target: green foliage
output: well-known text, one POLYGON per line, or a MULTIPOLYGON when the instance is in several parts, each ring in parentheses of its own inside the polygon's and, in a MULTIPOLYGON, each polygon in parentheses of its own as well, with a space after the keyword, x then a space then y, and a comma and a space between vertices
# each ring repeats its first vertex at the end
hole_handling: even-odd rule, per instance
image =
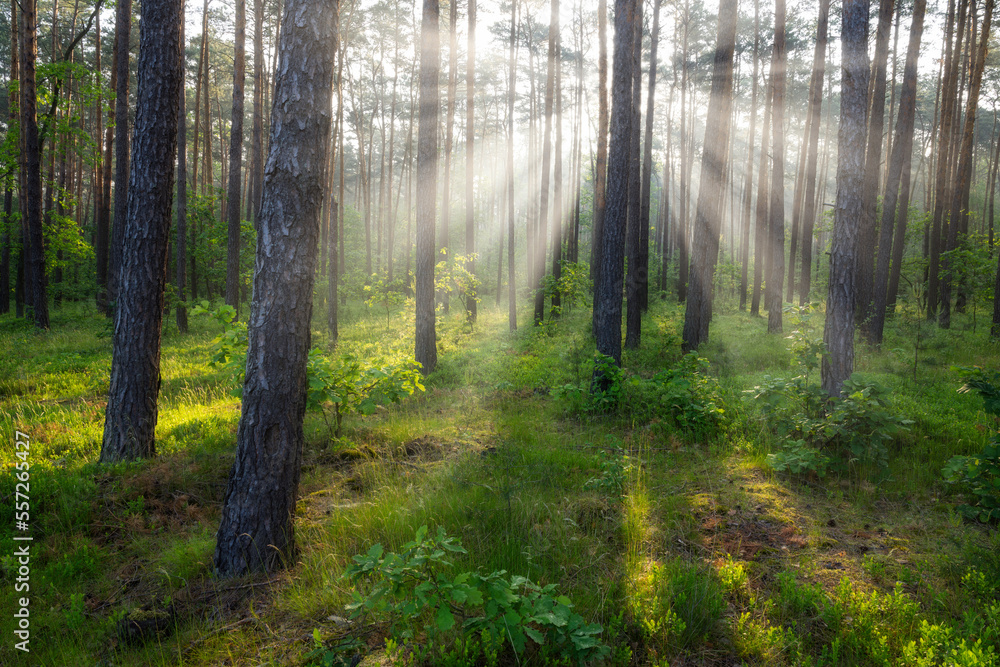
MULTIPOLYGON (((228 244, 228 222, 219 216, 219 203, 223 196, 221 189, 215 189, 206 195, 201 195, 189 188, 187 207, 187 230, 197 230, 193 247, 189 245, 188 251, 195 261, 198 268, 199 280, 206 280, 215 285, 225 285, 226 279, 228 244)), ((256 231, 251 222, 246 220, 240 220, 240 247, 238 279, 241 285, 246 286, 251 284, 255 259, 256 231)), ((177 230, 173 230, 174 238, 177 230)))
POLYGON ((559 312, 568 312, 578 303, 586 303, 586 299, 592 290, 592 282, 590 278, 589 264, 577 263, 562 260, 561 265, 560 279, 556 280, 553 274, 547 274, 544 279, 544 292, 546 297, 550 298, 558 294, 560 298, 559 312))
POLYGON ((918 638, 903 646, 899 664, 909 667, 934 667, 938 665, 947 665, 951 667, 985 667, 997 664, 993 646, 984 647, 980 639, 972 641, 957 635, 952 627, 946 624, 932 624, 925 619, 921 621, 918 631, 918 638))
POLYGON ((378 407, 393 403, 397 403, 417 390, 424 391, 418 363, 412 359, 394 363, 369 361, 366 365, 352 355, 344 355, 333 361, 324 356, 317 347, 310 351, 307 366, 307 409, 321 411, 334 437, 340 437, 343 417, 352 410, 365 415, 373 414, 378 407))
POLYGON ((802 306, 786 306, 784 312, 791 315, 791 324, 794 328, 786 338, 791 341, 790 349, 799 366, 804 372, 806 383, 812 371, 819 367, 822 356, 826 351, 822 336, 816 336, 811 327, 811 315, 819 307, 818 302, 802 306))
POLYGON ((675 367, 666 369, 648 379, 633 376, 629 378, 625 386, 625 409, 628 416, 638 423, 659 422, 677 431, 698 437, 706 437, 713 433, 723 424, 725 413, 721 391, 717 380, 709 374, 709 361, 692 352, 685 355, 675 367))
POLYGON ((610 413, 618 408, 622 394, 623 373, 613 357, 595 351, 592 379, 560 385, 552 388, 552 395, 566 402, 569 411, 573 413, 602 414, 610 413))
POLYGON ((633 611, 646 638, 662 652, 676 652, 693 646, 707 637, 714 630, 721 619, 726 608, 722 586, 717 578, 708 568, 678 559, 674 559, 664 564, 654 564, 651 573, 651 587, 649 592, 639 595, 633 606, 633 611))
POLYGON ((371 613, 391 620, 390 634, 393 642, 412 645, 420 662, 439 664, 439 658, 460 634, 482 637, 484 642, 473 647, 483 650, 508 645, 519 661, 529 653, 551 658, 565 658, 581 664, 603 657, 610 651, 597 637, 603 631, 600 625, 588 623, 572 610, 570 599, 557 593, 555 584, 540 586, 521 576, 508 576, 504 570, 487 575, 471 572, 453 573, 449 555, 468 553, 456 538, 447 536, 443 528, 438 529, 436 536, 430 536, 426 524, 418 529, 414 540, 403 545, 400 553, 385 552, 381 544, 375 544, 365 555, 356 555, 343 576, 353 581, 372 580, 372 585, 366 596, 356 592, 348 609, 354 618, 371 613))
POLYGON ((796 473, 811 471, 822 477, 830 466, 842 471, 858 463, 873 463, 883 470, 888 467, 888 444, 913 422, 896 416, 889 408, 885 390, 874 383, 853 376, 844 383, 844 393, 838 397, 827 397, 817 385, 809 385, 802 376, 789 381, 765 375, 765 383, 745 392, 760 404, 769 424, 782 438, 781 450, 767 457, 775 470, 796 473))
POLYGON ((214 367, 228 371, 232 377, 234 395, 241 397, 246 363, 246 354, 248 342, 247 323, 236 320, 236 309, 226 303, 213 310, 208 300, 203 300, 190 311, 191 315, 207 315, 218 322, 223 328, 222 333, 212 341, 213 351, 209 363, 214 367))
POLYGON ((630 473, 634 469, 634 465, 625 450, 620 447, 615 447, 611 454, 604 450, 600 451, 600 468, 602 472, 601 477, 589 479, 583 486, 587 489, 596 489, 614 497, 621 498, 626 492, 630 473))
POLYGON ((479 258, 479 253, 474 253, 467 256, 461 255, 448 258, 448 248, 443 248, 441 253, 446 257, 435 266, 435 287, 436 291, 450 294, 458 297, 469 314, 472 303, 480 303, 479 290, 481 283, 477 276, 468 270, 468 262, 475 261, 479 258))
MULTIPOLYGON (((990 440, 979 454, 974 456, 956 456, 949 460, 943 471, 946 482, 957 486, 976 499, 971 503, 959 505, 958 509, 967 519, 990 522, 1000 519, 1000 432, 995 430, 990 440)), ((985 411, 995 417, 1000 415, 1000 373, 993 371, 988 372, 979 367, 957 367, 965 376, 965 381, 959 392, 964 393, 975 389, 983 399, 985 411)))
POLYGON ((391 312, 396 308, 406 302, 406 284, 402 278, 396 278, 390 282, 387 278, 377 274, 372 274, 370 282, 362 287, 365 299, 365 303, 369 308, 380 307, 386 312, 386 328, 389 329, 391 312))

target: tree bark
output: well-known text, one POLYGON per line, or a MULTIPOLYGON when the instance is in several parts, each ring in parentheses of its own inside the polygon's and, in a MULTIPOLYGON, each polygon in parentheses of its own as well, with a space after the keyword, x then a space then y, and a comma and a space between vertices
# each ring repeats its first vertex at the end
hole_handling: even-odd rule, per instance
MULTIPOLYGON (((606 202, 607 162, 609 118, 609 108, 607 90, 607 0, 598 0, 598 123, 596 161, 591 249, 591 278, 596 291, 596 287, 600 281, 599 274, 602 264, 601 253, 603 249, 603 230, 606 202)), ((595 305, 592 320, 592 328, 595 335, 597 328, 597 309, 595 305)))
POLYGON ((25 203, 25 233, 23 247, 30 249, 26 253, 26 281, 30 289, 34 323, 37 329, 45 330, 49 329, 48 302, 45 280, 45 270, 41 207, 42 203, 40 148, 36 109, 37 103, 35 70, 37 53, 37 10, 35 0, 23 0, 21 4, 19 45, 20 51, 20 128, 23 136, 24 154, 24 188, 22 196, 25 203))
POLYGON ((235 41, 234 58, 232 116, 230 131, 229 165, 227 203, 228 229, 226 276, 226 303, 236 309, 237 319, 240 311, 240 244, 242 211, 241 200, 241 183, 244 107, 246 20, 246 0, 235 0, 235 41))
POLYGON ((640 146, 642 131, 640 110, 641 105, 642 24, 643 2, 639 0, 636 4, 635 14, 632 61, 632 98, 630 128, 630 143, 628 167, 628 201, 625 248, 626 262, 625 290, 626 296, 626 335, 624 344, 626 349, 637 349, 641 338, 641 309, 638 302, 640 261, 639 257, 641 176, 641 155, 640 146))
POLYGON ((424 0, 421 30, 420 75, 417 164, 419 186, 416 193, 416 293, 415 316, 415 360, 420 363, 424 376, 434 371, 437 361, 434 298, 435 245, 434 241, 435 201, 437 190, 437 163, 438 141, 437 131, 439 98, 438 81, 440 67, 439 8, 438 0, 424 0))
POLYGON ((853 371, 854 353, 854 283, 855 255, 861 215, 865 154, 866 118, 868 90, 868 62, 867 53, 869 10, 869 0, 845 0, 843 9, 841 110, 838 136, 837 197, 831 252, 830 274, 824 337, 827 353, 822 357, 821 380, 823 391, 832 396, 838 396, 853 371))
POLYGON ((639 222, 640 226, 640 267, 639 304, 642 311, 646 311, 648 307, 649 263, 648 253, 649 249, 650 209, 651 201, 651 187, 653 167, 652 160, 652 146, 656 73, 658 64, 657 51, 659 36, 659 24, 660 0, 654 0, 650 53, 649 80, 648 85, 643 154, 643 172, 641 189, 639 222))
MULTIPOLYGON (((184 86, 185 80, 185 25, 182 17, 179 30, 179 77, 181 81, 181 92, 178 97, 177 150, 177 211, 176 252, 175 262, 176 268, 176 287, 179 303, 176 312, 176 322, 181 333, 186 333, 188 329, 187 309, 183 304, 186 300, 187 217, 187 134, 184 86)), ((181 0, 181 15, 184 16, 184 0, 181 0)))
POLYGON ((332 88, 337 36, 338 4, 334 1, 286 0, 278 49, 280 53, 275 79, 269 154, 263 184, 253 297, 248 325, 249 338, 241 417, 237 433, 236 456, 225 495, 214 557, 214 570, 220 578, 276 569, 294 563, 294 520, 303 443, 303 424, 306 402, 306 366, 310 343, 310 324, 321 211, 324 193, 322 176, 329 146, 332 88))
MULTIPOLYGON (((110 266, 108 278, 108 302, 117 303, 119 287, 119 274, 122 260, 123 236, 127 214, 129 170, 129 127, 128 104, 129 82, 129 62, 132 0, 120 0, 116 5, 116 14, 117 82, 115 108, 115 169, 114 212, 111 231, 110 254, 110 266)), ((113 315, 113 309, 109 309, 109 315, 113 315)))
POLYGON ((759 44, 760 40, 759 17, 759 0, 754 1, 754 43, 752 55, 753 62, 751 114, 747 145, 748 149, 744 187, 743 215, 741 241, 741 275, 739 308, 741 312, 746 312, 748 286, 750 235, 751 226, 754 144, 756 133, 758 95, 759 81, 759 44))
POLYGON ((785 0, 775 0, 775 38, 772 56, 774 66, 772 78, 772 171, 770 183, 769 230, 770 259, 766 284, 765 305, 768 310, 768 333, 782 333, 782 286, 784 274, 784 105, 787 58, 785 48, 785 0))
MULTIPOLYGON (((635 20, 637 15, 636 0, 615 0, 615 29, 609 157, 605 213, 601 256, 600 283, 595 286, 595 307, 597 311, 596 348, 599 353, 612 358, 616 364, 621 364, 621 333, 624 244, 627 205, 632 105, 632 58, 635 20)), ((594 379, 597 387, 606 381, 598 372, 594 379)))
POLYGON ((752 290, 750 315, 760 316, 760 301, 762 294, 763 278, 769 246, 768 229, 770 173, 767 168, 770 144, 772 101, 772 80, 774 67, 771 65, 768 80, 765 86, 765 109, 763 121, 760 160, 758 171, 757 198, 755 212, 754 277, 752 290))
POLYGON ((509 46, 509 67, 507 101, 507 191, 508 201, 507 205, 508 225, 508 321, 509 331, 517 330, 516 318, 515 261, 515 188, 513 159, 514 151, 514 109, 516 86, 516 20, 517 0, 511 0, 511 16, 509 46))
POLYGON ((695 350, 708 339, 713 303, 712 282, 719 251, 723 199, 719 195, 723 186, 732 115, 733 83, 733 62, 736 34, 737 0, 720 0, 717 41, 714 59, 711 94, 708 107, 699 191, 694 228, 688 291, 682 340, 682 348, 685 352, 695 350))
POLYGON ((894 0, 880 0, 879 18, 876 35, 876 41, 872 72, 865 169, 863 188, 862 216, 858 236, 855 302, 856 316, 862 335, 866 335, 870 321, 872 306, 875 247, 877 239, 876 208, 882 157, 882 137, 884 124, 888 49, 894 0))
POLYGON ((182 87, 180 71, 180 25, 183 16, 181 0, 145 0, 140 25, 140 51, 138 60, 136 114, 125 226, 121 231, 122 250, 118 297, 114 311, 114 346, 100 463, 108 463, 154 456, 158 396, 160 385, 159 360, 174 173, 178 128, 178 101, 182 87))
POLYGON ((809 101, 809 111, 812 122, 808 139, 809 145, 806 169, 805 198, 804 203, 801 242, 801 251, 800 306, 805 306, 810 302, 811 280, 811 269, 814 231, 817 214, 817 167, 819 147, 819 133, 822 115, 823 81, 825 75, 827 39, 830 0, 821 0, 817 28, 817 41, 814 53, 812 76, 814 83, 810 88, 812 96, 809 101))
POLYGON ((905 239, 907 211, 901 209, 894 236, 893 227, 904 168, 912 159, 912 152, 916 99, 917 68, 926 4, 926 0, 915 0, 912 23, 900 98, 898 117, 883 197, 881 223, 878 245, 879 250, 873 288, 873 303, 870 322, 864 334, 870 344, 881 345, 887 312, 890 257, 896 264, 896 280, 898 285, 898 265, 902 258, 902 244, 905 239), (893 257, 896 245, 899 246, 900 258, 893 257))

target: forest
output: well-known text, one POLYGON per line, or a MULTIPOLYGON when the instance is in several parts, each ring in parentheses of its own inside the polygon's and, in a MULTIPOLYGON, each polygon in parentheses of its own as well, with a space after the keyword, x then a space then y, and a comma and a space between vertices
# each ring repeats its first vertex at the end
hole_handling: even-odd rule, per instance
POLYGON ((1000 666, 1000 253, 993 223, 1000 166, 1000 60, 993 28, 995 0, 492 0, 141 0, 14 0, 0 7, 0 569, 0 665, 270 665, 352 667, 357 665, 1000 666))

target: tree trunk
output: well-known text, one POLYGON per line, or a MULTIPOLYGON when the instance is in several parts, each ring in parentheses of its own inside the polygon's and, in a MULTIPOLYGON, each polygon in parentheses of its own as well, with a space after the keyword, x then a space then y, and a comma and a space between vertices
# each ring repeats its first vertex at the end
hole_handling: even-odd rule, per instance
MULTIPOLYGON (((119 274, 122 260, 123 234, 126 222, 127 212, 129 169, 129 141, 128 128, 129 124, 128 107, 130 35, 132 0, 120 0, 116 5, 116 28, 117 82, 115 106, 115 167, 114 214, 112 222, 110 250, 110 266, 108 278, 108 300, 113 303, 117 303, 119 288, 119 274)), ((113 315, 113 309, 109 309, 109 315, 113 315)))
MULTIPOLYGON (((958 234, 960 230, 963 234, 967 228, 968 210, 968 195, 973 167, 972 160, 976 115, 987 51, 993 10, 995 4, 994 0, 986 0, 984 17, 982 23, 982 33, 974 56, 961 145, 958 154, 958 167, 953 186, 946 247, 947 252, 959 248, 958 234)), ((950 295, 953 280, 951 259, 947 258, 942 263, 942 273, 940 297, 941 310, 939 324, 943 328, 949 328, 951 317, 950 295)))
POLYGON ((677 292, 679 302, 684 303, 687 295, 689 262, 687 234, 688 207, 690 196, 690 181, 688 165, 690 159, 688 151, 689 134, 694 134, 689 129, 690 120, 687 107, 688 91, 688 52, 690 25, 692 20, 689 0, 685 0, 683 15, 684 24, 682 41, 681 62, 682 81, 681 86, 680 157, 680 173, 679 213, 677 224, 678 276, 677 292))
POLYGON ((756 133, 759 75, 759 0, 754 1, 754 43, 752 55, 753 62, 751 114, 747 145, 748 151, 744 186, 743 215, 741 241, 741 274, 739 310, 745 313, 746 307, 748 286, 750 233, 751 225, 754 145, 756 133))
MULTIPOLYGON (((469 0, 468 11, 468 26, 466 76, 466 183, 465 237, 466 270, 475 277, 475 261, 473 257, 475 250, 474 172, 475 130, 474 113, 475 67, 476 0, 469 0)), ((466 305, 470 322, 475 322, 477 317, 477 303, 475 298, 469 298, 466 305)))
POLYGON ((838 141, 837 198, 831 253, 830 274, 824 337, 827 354, 823 356, 821 370, 822 388, 829 395, 838 396, 853 371, 854 355, 854 283, 855 255, 861 215, 864 170, 868 79, 867 45, 868 41, 869 0, 845 0, 843 10, 841 109, 838 141))
POLYGON ((760 160, 758 171, 757 197, 755 211, 754 278, 751 299, 751 316, 759 316, 763 277, 769 245, 768 232, 770 173, 767 168, 770 144, 772 101, 772 81, 774 68, 772 63, 765 87, 765 109, 763 121, 760 160))
POLYGON ((562 191, 562 128, 563 124, 562 103, 562 56, 561 33, 558 14, 558 2, 553 0, 553 21, 549 28, 555 32, 554 71, 554 94, 555 140, 553 155, 553 203, 552 226, 552 280, 554 287, 551 300, 551 317, 558 317, 561 310, 561 302, 558 286, 561 274, 563 235, 564 205, 562 191))
MULTIPOLYGON (((634 28, 637 15, 637 0, 615 0, 615 28, 609 156, 605 214, 601 255, 600 283, 595 286, 595 307, 597 311, 596 348, 599 353, 612 358, 616 364, 621 364, 621 334, 624 243, 628 198, 628 184, 631 131, 633 74, 632 63, 634 28)), ((595 376, 595 384, 599 386, 606 381, 599 371, 595 376)))
POLYGON ((35 71, 37 51, 37 12, 35 0, 23 0, 21 4, 19 45, 21 74, 19 82, 20 102, 20 126, 24 144, 24 187, 22 197, 25 202, 25 233, 23 247, 31 249, 26 254, 26 281, 30 287, 35 327, 41 330, 49 329, 48 302, 45 281, 45 271, 41 203, 41 171, 39 137, 36 110, 37 104, 35 71))
POLYGON ((642 21, 643 4, 640 0, 636 4, 635 28, 636 32, 633 38, 632 83, 630 134, 630 146, 628 168, 628 208, 626 224, 626 274, 625 281, 626 303, 626 328, 625 347, 630 350, 639 347, 641 335, 641 309, 638 302, 639 268, 641 172, 641 157, 640 146, 642 131, 640 111, 641 107, 642 21))
POLYGON ((732 118, 733 82, 733 62, 736 34, 737 0, 721 0, 719 8, 717 43, 714 59, 711 94, 707 114, 704 149, 693 237, 689 283, 682 342, 682 349, 686 352, 696 349, 707 340, 712 313, 712 282, 719 251, 722 211, 722 191, 726 166, 726 155, 732 118))
POLYGON ((437 131, 439 98, 438 81, 440 65, 439 12, 438 0, 423 0, 423 12, 421 30, 419 113, 417 164, 419 186, 416 193, 416 294, 415 317, 415 357, 425 375, 433 372, 437 362, 435 327, 434 286, 435 253, 434 232, 437 185, 437 163, 438 141, 437 131))
POLYGON ((515 195, 514 166, 513 162, 514 148, 514 108, 516 88, 516 18, 517 0, 512 0, 509 48, 509 68, 507 102, 507 173, 508 257, 508 319, 509 331, 517 330, 516 317, 515 261, 515 195))
POLYGON ((649 247, 649 238, 652 172, 653 172, 652 149, 653 124, 655 109, 654 104, 657 63, 657 51, 659 35, 659 22, 660 0, 654 0, 649 73, 643 154, 643 164, 639 218, 640 230, 639 249, 640 253, 639 260, 639 305, 642 311, 648 310, 649 260, 648 255, 649 247))
POLYGON ((811 268, 814 230, 817 213, 817 167, 819 147, 819 135, 822 113, 822 93, 826 64, 827 37, 830 0, 821 0, 817 28, 817 38, 812 71, 811 97, 809 101, 809 112, 812 122, 808 139, 809 145, 806 169, 805 198, 804 202, 801 241, 802 264, 800 284, 800 306, 805 306, 810 302, 811 280, 811 268))
POLYGON ((888 299, 887 291, 889 282, 890 260, 898 244, 900 255, 898 259, 892 258, 896 265, 896 282, 898 286, 899 264, 902 258, 902 244, 905 239, 907 211, 901 209, 894 238, 893 226, 904 168, 912 159, 912 152, 916 99, 917 68, 926 4, 926 0, 915 0, 912 23, 899 105, 899 114, 896 125, 896 137, 893 143, 883 197, 881 223, 878 245, 879 250, 873 289, 873 303, 870 323, 865 333, 867 341, 875 346, 882 342, 888 299))
MULTIPOLYGON (((2 267, 0 267, 0 304, 4 305, 2 312, 9 312, 10 270, 10 250, 15 237, 13 222, 13 187, 7 187, 5 191, 4 206, 4 230, 2 267)), ((17 1, 11 0, 10 26, 11 50, 10 72, 8 82, 12 84, 19 80, 19 71, 17 1)), ((15 309, 18 317, 22 316, 23 308, 23 294, 19 294, 18 286, 23 290, 22 273, 15 264, 15 309)), ((8 98, 8 127, 12 127, 17 123, 20 106, 19 98, 12 93, 8 98)), ((24 244, 22 238, 20 255, 22 262, 24 255, 24 244)), ((20 160, 16 160, 15 165, 19 165, 20 160)))
POLYGON ((769 226, 770 256, 766 286, 765 305, 768 310, 768 333, 782 333, 782 286, 784 274, 784 103, 787 59, 785 49, 785 0, 775 0, 775 38, 772 56, 774 67, 772 78, 772 172, 770 182, 769 226))
POLYGON ((114 346, 100 463, 111 463, 156 455, 154 441, 160 380, 159 360, 174 172, 178 130, 178 101, 182 88, 180 69, 180 24, 183 18, 181 0, 146 0, 140 23, 140 51, 138 60, 136 114, 126 222, 121 232, 122 250, 118 297, 114 314, 114 346))
POLYGON ((882 157, 882 137, 884 125, 888 48, 894 0, 880 0, 879 17, 872 73, 865 170, 863 185, 862 215, 858 238, 855 299, 856 317, 863 335, 867 335, 872 309, 874 261, 877 237, 876 208, 882 157))
MULTIPOLYGON (((607 90, 607 0, 598 0, 598 128, 592 228, 590 272, 596 295, 596 287, 600 281, 599 275, 602 264, 603 234, 606 203, 607 163, 609 118, 609 108, 607 90)), ((592 328, 595 335, 597 330, 597 309, 595 304, 592 316, 592 328)))
POLYGON ((321 210, 324 192, 322 174, 329 143, 331 99, 337 36, 337 2, 333 1, 286 0, 279 46, 280 60, 276 74, 268 164, 263 185, 260 215, 261 241, 256 255, 255 282, 248 326, 249 338, 236 456, 225 495, 214 557, 215 573, 225 578, 259 571, 270 571, 294 563, 294 519, 303 443, 303 422, 306 404, 306 366, 310 343, 310 323, 321 210))
MULTIPOLYGON (((187 230, 186 222, 187 210, 187 166, 186 143, 187 131, 184 87, 185 75, 185 27, 183 17, 179 29, 179 76, 181 83, 181 92, 178 97, 177 150, 177 211, 176 252, 175 262, 176 268, 176 289, 179 302, 176 312, 176 320, 179 332, 184 333, 188 331, 187 311, 184 305, 186 298, 186 280, 187 230)), ((181 0, 181 15, 184 16, 184 0, 181 0)))
POLYGON ((239 285, 240 281, 240 244, 242 211, 241 202, 241 180, 244 108, 246 17, 246 0, 235 0, 235 46, 234 57, 232 117, 230 129, 230 142, 227 204, 228 232, 226 275, 226 303, 236 309, 237 318, 239 317, 240 303, 239 285))

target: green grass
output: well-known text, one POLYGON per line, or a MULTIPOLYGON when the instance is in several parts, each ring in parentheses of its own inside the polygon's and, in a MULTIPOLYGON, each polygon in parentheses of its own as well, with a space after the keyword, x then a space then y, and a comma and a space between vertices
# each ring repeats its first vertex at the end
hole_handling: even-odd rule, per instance
MULTIPOLYGON (((891 444, 888 474, 862 467, 823 478, 776 474, 766 463, 780 439, 747 392, 767 377, 799 375, 787 338, 767 334, 764 320, 733 312, 715 318, 710 339, 700 351, 718 383, 725 420, 715 432, 678 432, 657 416, 656 394, 642 384, 678 362, 683 308, 656 299, 643 321, 644 345, 624 356, 627 404, 609 413, 582 412, 553 392, 567 385, 587 386, 594 366, 589 310, 578 308, 542 329, 532 328, 529 311, 519 313, 522 329, 508 332, 506 311, 485 307, 472 327, 456 309, 438 321, 439 366, 422 392, 369 416, 348 415, 341 439, 332 439, 320 415, 309 412, 296 525, 299 554, 281 574, 230 582, 213 579, 211 562, 221 502, 233 457, 240 408, 228 374, 207 365, 218 324, 206 317, 193 317, 191 332, 181 336, 171 322, 164 329, 156 459, 107 468, 97 466, 111 353, 108 323, 86 306, 67 305, 53 311, 53 331, 41 335, 9 315, 0 319, 0 437, 10 444, 17 429, 31 436, 32 590, 32 662, 42 665, 217 665, 302 664, 316 630, 328 641, 353 633, 379 655, 388 629, 378 622, 343 628, 344 606, 357 590, 340 576, 352 557, 377 543, 398 550, 424 523, 458 537, 469 553, 454 558, 455 570, 505 571, 559 586, 586 620, 603 624, 613 664, 726 664, 829 665, 942 664, 951 650, 955 664, 997 664, 986 648, 1000 652, 1000 542, 995 528, 963 523, 953 508, 960 498, 943 485, 940 470, 952 455, 977 453, 996 425, 975 395, 957 393, 961 381, 951 365, 998 366, 998 347, 960 314, 949 332, 899 317, 889 324, 881 351, 857 345, 857 371, 890 390, 890 409, 914 423, 891 444), (136 645, 120 640, 117 630, 123 617, 148 610, 173 610, 173 628, 136 645), (599 482, 617 474, 622 485, 599 482)), ((334 351, 366 358, 411 354, 412 305, 386 314, 353 301, 341 310, 341 337, 334 351)), ((0 607, 14 609, 13 530, 0 534, 0 607)), ((13 495, 13 443, 0 451, 0 493, 13 495)), ((0 663, 22 664, 7 638, 0 647, 0 663)), ((314 343, 331 350, 317 308, 314 343)), ((0 521, 13 526, 13 509, 3 504, 0 521)), ((0 633, 11 638, 12 618, 0 620, 0 633)), ((822 313, 815 313, 811 332, 821 335, 822 313)))

